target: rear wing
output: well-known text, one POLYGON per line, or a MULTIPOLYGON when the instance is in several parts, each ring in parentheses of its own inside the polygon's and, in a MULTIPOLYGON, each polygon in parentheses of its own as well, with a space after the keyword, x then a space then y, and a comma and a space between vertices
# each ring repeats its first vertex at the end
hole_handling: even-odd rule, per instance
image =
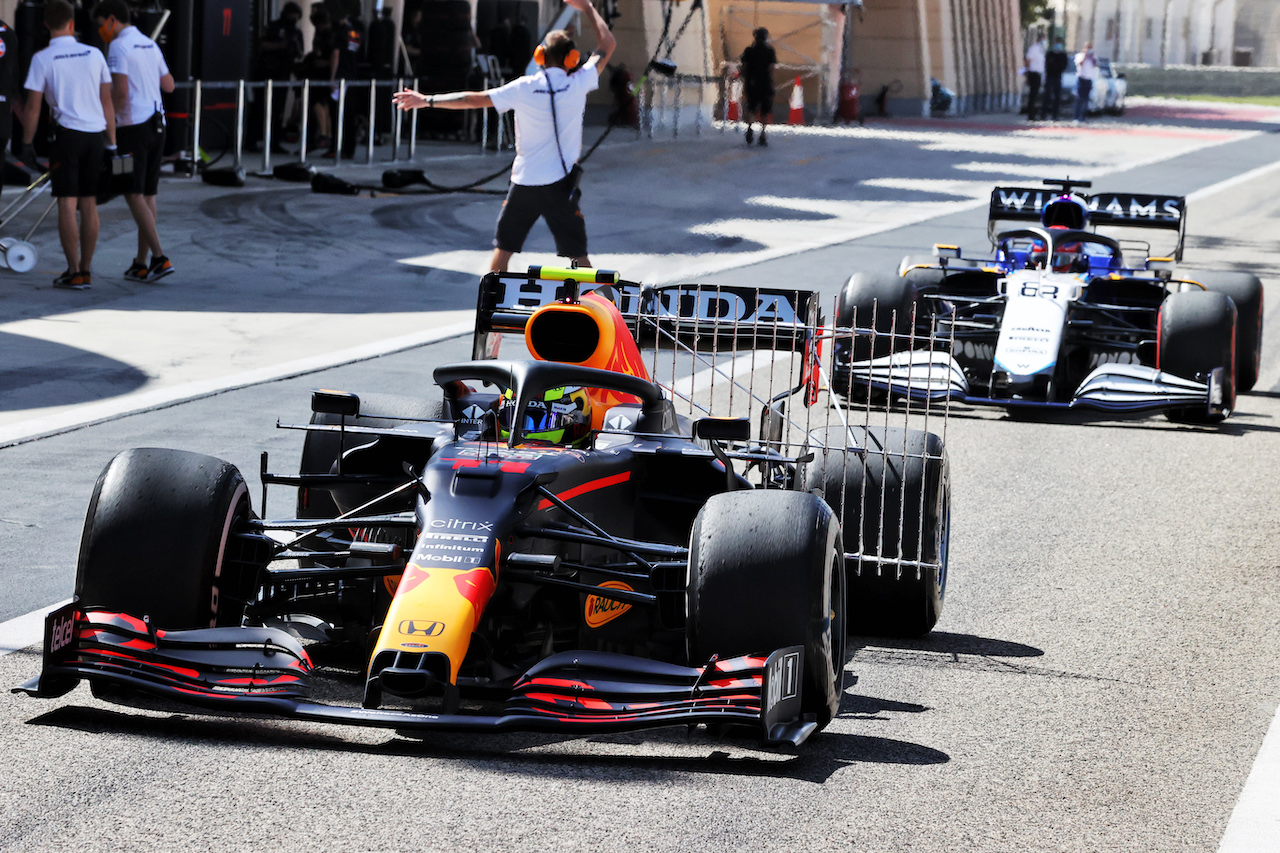
MULTIPOLYGON (((1177 233, 1177 242, 1172 257, 1181 261, 1186 227, 1186 199, 1181 196, 1103 192, 1088 194, 1078 193, 1088 208, 1090 221, 1095 229, 1099 226, 1169 230, 1177 233)), ((993 241, 997 232, 995 224, 1000 221, 1039 221, 1043 206, 1054 198, 1062 194, 1062 189, 1050 187, 998 187, 992 190, 988 218, 988 235, 993 241)))
POLYGON ((531 266, 527 272, 490 272, 480 282, 472 359, 492 358, 496 353, 496 335, 523 333, 530 316, 544 305, 593 293, 615 303, 640 345, 660 332, 699 349, 711 346, 789 351, 802 351, 810 345, 814 327, 820 324, 818 295, 811 291, 719 285, 679 284, 659 287, 623 280, 615 271, 531 266))

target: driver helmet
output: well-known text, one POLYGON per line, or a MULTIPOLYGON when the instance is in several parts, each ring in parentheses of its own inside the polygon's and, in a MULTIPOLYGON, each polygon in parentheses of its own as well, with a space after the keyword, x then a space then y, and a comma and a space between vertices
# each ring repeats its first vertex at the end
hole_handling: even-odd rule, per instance
POLYGON ((1044 240, 1035 237, 1032 241, 1027 253, 1027 269, 1043 268, 1046 264, 1048 259, 1048 247, 1044 240))
POLYGON ((1075 195, 1065 194, 1056 197, 1044 206, 1041 213, 1041 220, 1043 225, 1048 228, 1064 228, 1074 230, 1084 230, 1088 223, 1088 208, 1083 199, 1075 195))
MULTIPOLYGON (((580 386, 565 386, 550 389, 528 403, 521 424, 523 441, 574 447, 584 445, 591 435, 592 405, 588 392, 580 386)), ((498 421, 501 438, 508 438, 517 403, 512 390, 508 389, 499 400, 498 421)))
POLYGON ((1052 266, 1053 272, 1072 272, 1083 271, 1086 263, 1083 244, 1079 242, 1060 243, 1053 252, 1052 266))

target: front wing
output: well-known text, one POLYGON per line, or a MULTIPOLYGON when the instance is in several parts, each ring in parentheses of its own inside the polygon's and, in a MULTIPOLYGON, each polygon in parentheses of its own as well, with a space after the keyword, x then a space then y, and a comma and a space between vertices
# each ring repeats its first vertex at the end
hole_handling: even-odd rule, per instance
POLYGON ((969 404, 1067 409, 1088 408, 1113 412, 1124 412, 1201 407, 1210 415, 1230 414, 1224 406, 1222 370, 1214 370, 1206 382, 1185 378, 1144 365, 1128 364, 1103 364, 1089 374, 1074 392, 1070 401, 1060 402, 1022 398, 995 398, 973 393, 962 368, 950 354, 945 352, 907 351, 878 358, 850 363, 843 375, 836 374, 836 388, 868 388, 898 397, 933 401, 952 400, 969 404))
POLYGON ((48 699, 66 694, 82 680, 128 689, 208 709, 414 731, 530 731, 592 734, 676 725, 742 724, 756 727, 767 744, 799 746, 816 728, 816 722, 801 718, 800 683, 804 652, 801 646, 780 649, 769 655, 713 659, 702 667, 686 667, 632 656, 595 652, 565 652, 541 660, 516 681, 500 714, 439 714, 323 704, 307 700, 313 668, 306 651, 289 633, 273 628, 214 628, 172 632, 151 628, 144 620, 117 612, 83 609, 74 601, 47 615, 42 674, 13 690, 48 699))

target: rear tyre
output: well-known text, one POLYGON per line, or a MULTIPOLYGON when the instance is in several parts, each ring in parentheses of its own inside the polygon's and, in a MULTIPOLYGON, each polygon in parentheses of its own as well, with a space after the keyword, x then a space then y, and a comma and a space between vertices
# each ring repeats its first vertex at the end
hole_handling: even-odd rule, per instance
MULTIPOLYGON (((438 419, 443 417, 443 403, 439 401, 384 394, 360 394, 360 416, 347 419, 347 426, 380 428, 401 426, 409 419, 438 419)), ((344 441, 337 432, 309 432, 305 435, 299 469, 302 475, 331 473, 340 454, 368 443, 375 437, 368 434, 356 433, 346 435, 344 441)), ((329 490, 303 487, 297 491, 297 518, 332 518, 341 513, 329 490)), ((342 420, 340 416, 326 413, 313 413, 310 424, 338 425, 342 420)))
POLYGON ((1210 291, 1227 294, 1237 309, 1235 358, 1236 388, 1237 393, 1246 393, 1255 386, 1260 371, 1263 328, 1264 290, 1259 277, 1249 273, 1222 271, 1196 272, 1186 273, 1187 277, 1202 284, 1210 291))
POLYGON ((854 634, 905 637, 923 636, 933 629, 941 614, 946 591, 950 525, 949 459, 939 435, 910 429, 851 427, 852 437, 837 428, 813 432, 815 459, 807 466, 805 488, 818 491, 838 515, 845 533, 846 550, 879 559, 851 560, 846 563, 849 629, 854 634), (841 449, 852 444, 867 448, 865 464, 857 453, 841 449), (903 566, 897 559, 923 565, 903 566))
POLYGON ((121 452, 107 465, 94 487, 82 535, 75 589, 82 606, 114 610, 149 619, 151 625, 165 629, 185 629, 240 624, 244 605, 256 585, 256 567, 240 567, 227 558, 234 548, 232 536, 252 514, 244 477, 230 463, 208 456, 179 450, 140 448, 121 452))
MULTIPOLYGON (((1213 370, 1222 368, 1222 405, 1227 411, 1234 410, 1236 349, 1235 340, 1236 308, 1227 294, 1209 291, 1172 293, 1161 306, 1158 322, 1159 328, 1158 369, 1183 378, 1206 381, 1213 370)), ((1167 411, 1166 417, 1173 422, 1204 424, 1223 421, 1225 414, 1210 414, 1206 407, 1197 406, 1167 411)))
POLYGON ((727 492, 711 497, 698 514, 691 533, 689 562, 687 638, 691 665, 701 665, 714 654, 724 658, 747 654, 767 654, 786 646, 801 645, 805 648, 802 711, 815 716, 819 727, 825 727, 838 712, 843 689, 845 656, 845 578, 839 522, 830 507, 818 497, 804 492, 759 490, 727 492))

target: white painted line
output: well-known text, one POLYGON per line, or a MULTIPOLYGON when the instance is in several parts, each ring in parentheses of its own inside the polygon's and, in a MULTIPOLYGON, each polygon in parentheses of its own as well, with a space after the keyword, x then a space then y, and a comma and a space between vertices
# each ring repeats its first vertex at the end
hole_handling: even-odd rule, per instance
POLYGON ((40 418, 34 418, 0 427, 0 448, 6 447, 80 428, 126 415, 163 408, 184 402, 266 382, 298 376, 365 360, 467 334, 474 330, 474 318, 393 338, 375 341, 347 349, 269 366, 226 376, 194 381, 79 406, 67 411, 40 418))
MULTIPOLYGON (((695 394, 712 389, 717 381, 724 383, 732 382, 739 377, 757 370, 771 367, 778 362, 791 358, 795 354, 790 351, 776 351, 768 353, 752 353, 734 356, 730 359, 727 370, 724 362, 705 367, 692 375, 678 379, 669 386, 672 393, 686 399, 695 394)), ((709 358, 711 354, 701 354, 709 358)), ((744 392, 748 390, 739 386, 744 392)))
POLYGON ((1280 849, 1280 710, 1270 726, 1241 795, 1233 811, 1219 849, 1219 853, 1278 853, 1280 849))
POLYGON ((1193 192, 1186 197, 1188 201, 1199 200, 1238 185, 1250 182, 1280 169, 1280 159, 1274 162, 1193 192))
POLYGON ((0 624, 0 657, 42 642, 45 616, 50 612, 70 602, 70 598, 0 624))

